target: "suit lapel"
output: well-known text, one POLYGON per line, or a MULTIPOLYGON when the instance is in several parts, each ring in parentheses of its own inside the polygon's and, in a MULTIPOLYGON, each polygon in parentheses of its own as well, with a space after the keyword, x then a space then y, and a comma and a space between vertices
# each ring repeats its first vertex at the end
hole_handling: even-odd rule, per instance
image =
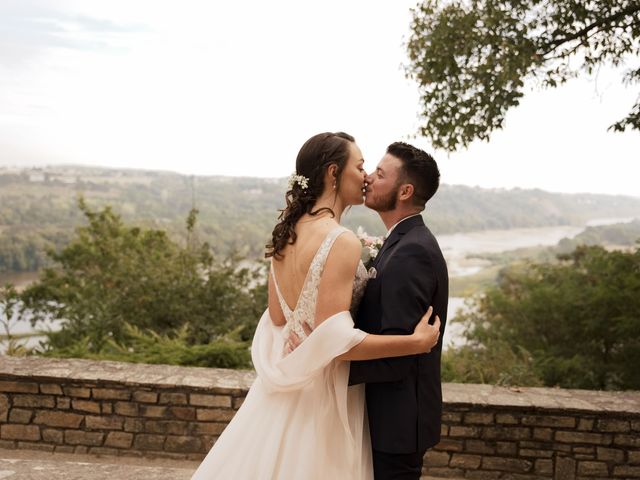
POLYGON ((416 226, 425 226, 424 221, 421 215, 417 215, 406 219, 397 224, 389 236, 385 241, 382 246, 372 265, 375 268, 380 263, 381 259, 394 245, 398 243, 405 234, 416 226))

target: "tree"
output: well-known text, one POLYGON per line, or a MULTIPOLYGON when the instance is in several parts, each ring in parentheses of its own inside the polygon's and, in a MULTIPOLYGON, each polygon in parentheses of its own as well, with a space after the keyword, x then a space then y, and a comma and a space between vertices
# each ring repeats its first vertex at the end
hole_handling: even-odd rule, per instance
MULTIPOLYGON (((520 103, 526 80, 536 80, 546 87, 554 87, 583 72, 591 73, 601 65, 621 66, 628 58, 636 61, 640 50, 640 2, 636 0, 424 0, 412 12, 411 34, 407 45, 409 62, 406 68, 407 76, 417 81, 421 95, 424 123, 419 132, 430 138, 436 147, 452 151, 477 139, 487 140, 491 132, 502 127, 506 112, 520 103)), ((640 129, 640 97, 627 116, 611 126, 614 131, 623 131, 627 128, 640 129)), ((640 81, 640 65, 636 64, 622 79, 628 84, 640 81)))
MULTIPOLYGON (((93 212, 82 199, 79 207, 86 217, 87 225, 77 229, 75 238, 58 253, 50 252, 56 266, 45 269, 39 281, 25 290, 21 296, 34 322, 51 318, 63 320, 62 331, 49 333, 48 352, 76 356, 99 355, 105 353, 120 355, 135 344, 139 346, 162 342, 181 356, 187 345, 209 345, 217 341, 246 342, 252 335, 260 315, 266 307, 266 290, 263 272, 256 268, 241 267, 239 259, 233 257, 220 261, 213 257, 208 244, 197 242, 194 232, 197 212, 192 211, 187 220, 187 245, 183 247, 170 239, 164 231, 127 225, 109 207, 93 212)), ((240 363, 248 361, 246 355, 240 363)))
MULTIPOLYGON (((540 378, 545 385, 570 388, 607 389, 640 389, 640 371, 637 367, 640 363, 640 247, 633 252, 608 251, 598 246, 583 246, 568 255, 560 256, 558 263, 537 264, 506 270, 499 281, 499 286, 489 290, 477 300, 476 307, 463 315, 460 319, 468 325, 467 336, 469 344, 457 353, 463 361, 473 359, 466 364, 486 369, 490 372, 497 370, 495 359, 515 359, 517 366, 501 364, 500 368, 513 376, 527 378, 526 369, 532 379, 540 378), (505 352, 505 347, 511 348, 511 352, 505 352)), ((465 376, 458 371, 458 377, 465 376)), ((455 366, 455 358, 450 360, 455 366)))

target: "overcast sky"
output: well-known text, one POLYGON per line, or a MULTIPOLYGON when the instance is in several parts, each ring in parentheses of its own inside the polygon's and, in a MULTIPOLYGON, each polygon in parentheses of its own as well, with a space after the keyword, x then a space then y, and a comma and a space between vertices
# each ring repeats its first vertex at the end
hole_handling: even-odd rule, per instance
POLYGON ((640 132, 608 133, 607 126, 626 115, 640 91, 640 86, 624 87, 620 81, 623 70, 602 69, 597 76, 572 81, 562 88, 540 91, 532 87, 519 107, 508 114, 504 130, 494 133, 490 142, 475 142, 470 148, 450 155, 433 149, 427 139, 411 137, 419 127, 417 87, 404 77, 405 50, 403 44, 409 34, 410 8, 416 2, 407 0, 244 1, 240 2, 129 0, 2 0, 0 7, 0 165, 70 163, 169 170, 184 173, 279 177, 291 174, 298 149, 309 136, 322 131, 344 130, 355 136, 366 158, 365 168, 372 170, 391 141, 407 140, 435 154, 445 183, 501 187, 540 188, 553 191, 618 193, 640 196, 640 132))

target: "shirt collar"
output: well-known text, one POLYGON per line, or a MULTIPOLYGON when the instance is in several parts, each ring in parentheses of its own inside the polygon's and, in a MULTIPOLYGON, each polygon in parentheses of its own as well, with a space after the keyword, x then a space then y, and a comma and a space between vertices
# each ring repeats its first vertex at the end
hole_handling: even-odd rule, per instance
POLYGON ((397 225, 404 221, 408 219, 422 214, 420 213, 416 213, 403 218, 391 227, 390 228, 385 236, 385 239, 388 238, 397 225))

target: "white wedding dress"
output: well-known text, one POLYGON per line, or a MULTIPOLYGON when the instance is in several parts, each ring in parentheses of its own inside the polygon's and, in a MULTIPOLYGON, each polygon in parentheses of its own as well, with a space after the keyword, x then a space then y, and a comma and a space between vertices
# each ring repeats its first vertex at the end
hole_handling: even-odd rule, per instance
MULTIPOLYGON (((363 340, 366 334, 355 328, 350 312, 341 312, 323 321, 307 338, 301 325, 305 321, 314 326, 318 287, 328 254, 336 238, 347 229, 338 226, 328 234, 313 259, 296 306, 293 310, 284 301, 271 270, 279 301, 286 319, 285 327, 274 326, 267 310, 259 321, 250 351, 257 376, 243 404, 194 474, 191 480, 242 480, 246 479, 283 480, 296 479, 339 480, 373 479, 369 433, 366 418, 363 385, 348 386, 349 362, 334 359, 363 340), (291 329, 304 341, 292 353, 283 356, 284 342, 291 329)), ((367 272, 360 261, 353 288, 352 311, 356 308, 366 286, 367 272)))

